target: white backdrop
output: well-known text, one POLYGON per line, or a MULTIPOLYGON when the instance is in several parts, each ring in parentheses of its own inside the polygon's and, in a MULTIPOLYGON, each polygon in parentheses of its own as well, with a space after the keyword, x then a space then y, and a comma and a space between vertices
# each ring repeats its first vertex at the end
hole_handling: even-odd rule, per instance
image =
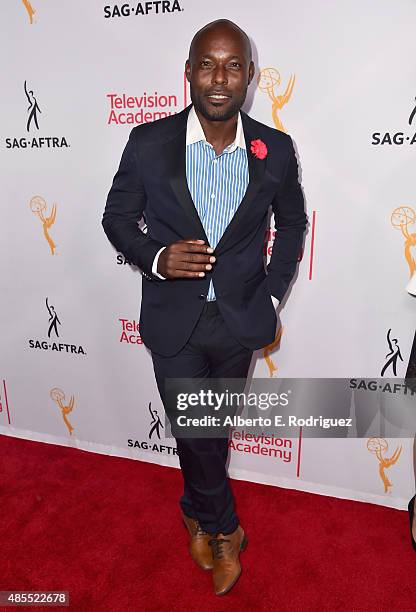
MULTIPOLYGON (((137 329, 142 277, 110 245, 100 225, 105 199, 132 126, 180 110, 189 102, 189 90, 184 86, 183 69, 192 34, 207 22, 221 17, 235 20, 252 38, 257 72, 266 68, 259 86, 254 78, 245 108, 256 119, 290 133, 298 150, 310 224, 297 280, 281 316, 283 330, 280 345, 267 360, 263 351, 256 352, 255 377, 378 377, 388 355, 387 331, 397 341, 403 361, 397 360, 397 377, 404 377, 415 331, 415 301, 404 290, 414 263, 416 239, 416 200, 413 181, 416 120, 410 122, 415 103, 416 42, 414 36, 415 2, 378 0, 291 2, 277 0, 259 3, 243 0, 200 2, 192 0, 107 5, 100 1, 10 0, 2 4, 2 100, 0 153, 2 173, 1 292, 0 433, 176 466, 173 439, 165 439, 161 428, 149 437, 152 418, 148 405, 162 417, 163 411, 154 380, 151 360, 137 329)), ((366 439, 314 440, 277 440, 275 453, 261 455, 262 444, 234 439, 229 472, 234 477, 404 508, 414 489, 411 439, 370 442, 366 439), (385 487, 378 468, 401 445, 403 450, 395 463, 385 471, 391 485, 385 487)))

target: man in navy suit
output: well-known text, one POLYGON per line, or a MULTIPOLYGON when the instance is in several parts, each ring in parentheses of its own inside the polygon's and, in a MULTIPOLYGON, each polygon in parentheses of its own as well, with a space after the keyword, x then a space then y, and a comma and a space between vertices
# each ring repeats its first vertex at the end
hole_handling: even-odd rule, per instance
MULTIPOLYGON (((166 408, 165 381, 170 378, 246 378, 253 352, 274 341, 277 321, 275 307, 284 297, 295 272, 307 222, 294 147, 289 136, 254 120, 241 110, 247 90, 255 71, 248 37, 238 26, 227 20, 217 20, 200 29, 193 38, 185 68, 190 87, 192 104, 176 115, 133 128, 109 193, 102 222, 111 243, 142 271, 141 337, 151 352, 158 389, 166 408), (265 269, 263 250, 270 206, 274 212, 277 234, 269 265, 265 269), (148 233, 139 230, 138 221, 144 216, 148 233)), ((227 478, 228 439, 224 438, 175 438, 184 481, 184 492, 180 502, 183 520, 190 533, 190 553, 200 568, 212 569, 215 594, 221 595, 229 591, 242 573, 238 553, 245 548, 247 540, 234 509, 234 502, 227 478)))

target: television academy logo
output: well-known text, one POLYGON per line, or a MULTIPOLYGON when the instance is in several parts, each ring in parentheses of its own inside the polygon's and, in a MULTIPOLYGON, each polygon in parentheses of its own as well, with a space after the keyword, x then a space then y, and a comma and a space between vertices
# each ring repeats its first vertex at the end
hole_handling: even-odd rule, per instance
POLYGON ((266 257, 268 263, 272 254, 272 252, 274 244, 276 238, 276 234, 277 230, 276 229, 272 230, 269 226, 265 233, 265 237, 263 245, 263 256, 266 257))
POLYGON ((276 336, 274 341, 265 347, 263 349, 263 357, 265 360, 269 370, 269 376, 274 378, 278 369, 273 360, 271 354, 278 348, 280 344, 283 331, 283 327, 281 325, 276 333, 276 336))
MULTIPOLYGON (((274 243, 277 238, 278 231, 275 229, 272 231, 270 227, 265 231, 265 237, 263 245, 263 257, 264 255, 269 263, 272 252, 274 243)), ((302 246, 296 261, 300 262, 302 261, 304 253, 303 247, 302 246)))
POLYGON ((293 459, 293 440, 286 438, 278 438, 273 435, 255 435, 248 432, 231 429, 231 433, 228 445, 231 450, 243 453, 257 455, 266 456, 281 460, 285 463, 290 463, 293 459))
POLYGON ((5 422, 10 425, 11 423, 9 406, 7 390, 6 385, 6 381, 3 379, 0 383, 0 415, 2 419, 4 418, 5 422))
POLYGON ((119 340, 120 343, 134 344, 142 346, 143 342, 139 332, 139 323, 134 320, 130 320, 122 318, 117 319, 121 324, 121 334, 119 340))
POLYGON ((136 448, 147 451, 177 456, 177 448, 164 444, 159 444, 155 442, 151 443, 150 441, 154 436, 161 440, 161 428, 164 428, 157 410, 152 409, 150 401, 148 408, 151 416, 148 437, 149 441, 145 440, 138 440, 128 439, 128 447, 136 448))
POLYGON ((153 94, 149 94, 145 91, 140 95, 129 95, 125 93, 106 93, 109 105, 109 113, 107 119, 107 125, 138 125, 151 122, 175 114, 178 110, 178 98, 176 94, 160 94, 155 90, 153 94))
POLYGON ((109 18, 136 16, 142 16, 152 14, 160 14, 180 12, 184 10, 180 5, 178 0, 156 0, 154 1, 138 2, 134 5, 130 5, 126 3, 120 4, 108 5, 104 6, 104 18, 108 19, 109 18))
MULTIPOLYGON (((265 233, 263 245, 263 255, 266 259, 268 264, 272 255, 274 242, 277 240, 277 229, 272 230, 270 226, 265 233)), ((300 249, 297 261, 302 261, 304 250, 303 252, 303 245, 300 249)))
POLYGON ((257 78, 258 89, 265 93, 271 102, 272 106, 272 118, 275 126, 279 131, 286 132, 286 130, 280 118, 280 112, 285 105, 289 102, 292 94, 295 81, 295 75, 291 75, 285 90, 284 94, 278 94, 277 91, 281 84, 281 76, 278 70, 272 66, 261 70, 257 78))
MULTIPOLYGON (((28 148, 32 149, 53 148, 67 148, 70 146, 64 136, 34 136, 30 137, 22 136, 15 136, 5 138, 6 149, 24 149, 28 148)), ((33 88, 28 86, 26 79, 24 82, 24 91, 28 106, 26 109, 27 114, 26 125, 26 131, 29 133, 35 130, 39 131, 39 116, 42 112, 33 88)))
POLYGON ((53 400, 60 410, 61 415, 70 435, 74 434, 73 433, 74 429, 67 416, 74 410, 75 400, 73 394, 68 402, 66 402, 65 393, 59 388, 55 387, 51 389, 50 394, 51 399, 53 400))
POLYGON ((391 219, 391 223, 394 228, 400 230, 404 240, 404 254, 409 270, 410 279, 416 271, 416 258, 415 254, 416 242, 416 232, 412 233, 410 228, 416 224, 416 212, 411 206, 402 206, 397 208, 392 212, 391 219))
POLYGON ((29 206, 32 211, 40 220, 42 224, 43 231, 43 235, 50 248, 51 255, 55 255, 56 245, 52 239, 49 233, 49 229, 54 225, 56 218, 57 205, 54 203, 52 206, 51 214, 48 216, 44 214, 47 208, 47 204, 43 197, 39 196, 35 196, 31 198, 29 206))
POLYGON ((394 376, 397 377, 397 362, 399 358, 403 363, 403 360, 397 338, 392 338, 391 335, 392 330, 390 328, 387 333, 387 342, 389 350, 385 357, 385 362, 382 368, 381 373, 381 377, 384 377, 385 374, 390 368, 394 376))
POLYGON ((396 449, 390 457, 386 457, 385 454, 388 450, 388 442, 383 438, 369 438, 367 442, 367 448, 369 452, 375 455, 379 463, 378 472, 384 486, 384 492, 387 493, 392 486, 392 484, 384 471, 397 463, 402 451, 402 446, 397 446, 396 449))
POLYGON ((50 303, 49 298, 46 296, 45 304, 48 315, 47 328, 47 334, 48 340, 44 339, 29 339, 29 348, 48 351, 48 350, 65 353, 73 355, 87 355, 85 348, 81 345, 59 342, 52 340, 52 336, 55 338, 59 338, 59 328, 62 324, 54 305, 50 303))
POLYGON ((33 17, 36 11, 35 10, 32 6, 29 0, 22 0, 24 6, 27 12, 28 18, 29 18, 29 22, 32 26, 33 22, 33 17))
MULTIPOLYGON (((372 137, 371 145, 400 145, 407 144, 411 145, 416 144, 416 132, 412 133, 406 133, 403 131, 389 132, 391 131, 386 131, 382 132, 373 132, 372 137)), ((409 126, 416 124, 415 118, 416 114, 416 107, 413 103, 407 122, 409 126)))

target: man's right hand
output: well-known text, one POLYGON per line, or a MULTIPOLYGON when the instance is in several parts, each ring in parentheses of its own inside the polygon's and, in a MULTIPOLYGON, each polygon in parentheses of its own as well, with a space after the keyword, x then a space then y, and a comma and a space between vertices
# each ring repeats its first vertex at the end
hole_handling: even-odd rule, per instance
POLYGON ((213 249, 205 244, 204 240, 184 239, 175 242, 165 248, 160 254, 157 264, 157 272, 168 279, 183 278, 200 278, 205 276, 205 272, 211 270, 216 258, 212 255, 213 249))

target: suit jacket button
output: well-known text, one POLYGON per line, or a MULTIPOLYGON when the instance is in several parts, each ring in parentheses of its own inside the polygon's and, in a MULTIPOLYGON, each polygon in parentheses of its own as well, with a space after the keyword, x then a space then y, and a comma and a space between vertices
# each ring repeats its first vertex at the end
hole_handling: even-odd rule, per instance
POLYGON ((201 294, 197 297, 202 300, 203 298, 204 300, 206 296, 203 294, 201 294))

